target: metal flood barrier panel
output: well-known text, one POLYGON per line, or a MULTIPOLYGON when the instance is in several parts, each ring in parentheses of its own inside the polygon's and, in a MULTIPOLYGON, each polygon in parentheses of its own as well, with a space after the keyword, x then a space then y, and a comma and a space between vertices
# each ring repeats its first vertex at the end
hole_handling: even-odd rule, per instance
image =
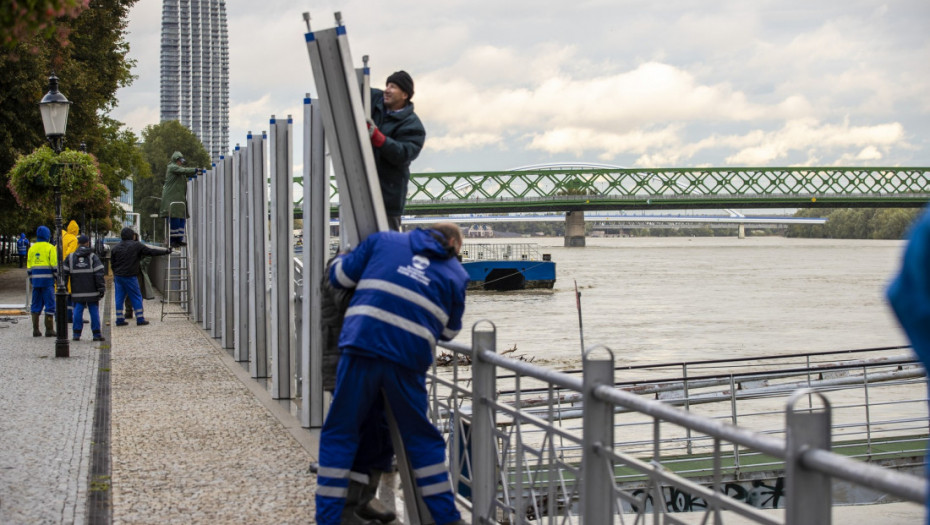
POLYGON ((271 328, 270 339, 272 394, 273 399, 287 399, 291 398, 294 339, 294 302, 293 212, 292 141, 291 136, 292 120, 290 116, 285 120, 272 117, 270 123, 269 140, 271 187, 270 208, 270 232, 271 248, 270 297, 271 328))

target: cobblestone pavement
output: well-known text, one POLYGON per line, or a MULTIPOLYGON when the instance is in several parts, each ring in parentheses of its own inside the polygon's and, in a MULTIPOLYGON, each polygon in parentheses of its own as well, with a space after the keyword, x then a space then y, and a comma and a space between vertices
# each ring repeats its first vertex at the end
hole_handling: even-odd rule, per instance
POLYGON ((289 431, 235 375, 231 361, 206 332, 182 317, 169 317, 159 322, 160 304, 156 301, 146 301, 148 326, 113 327, 112 372, 112 499, 114 523, 311 523, 315 477, 306 471, 312 456, 289 431))
POLYGON ((71 342, 69 358, 55 358, 55 338, 32 337, 31 317, 22 315, 0 315, 0 524, 84 523, 86 497, 97 367, 98 344, 91 342, 88 333, 81 342, 71 342))

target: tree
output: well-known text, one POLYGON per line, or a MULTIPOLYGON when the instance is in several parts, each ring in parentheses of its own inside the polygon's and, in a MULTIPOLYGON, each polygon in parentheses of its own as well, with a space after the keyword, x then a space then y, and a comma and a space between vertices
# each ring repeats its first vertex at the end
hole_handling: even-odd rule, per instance
MULTIPOLYGON (((86 143, 88 152, 96 156, 107 187, 114 196, 120 194, 122 183, 113 177, 128 177, 137 167, 123 164, 127 156, 116 152, 126 152, 125 144, 135 144, 135 137, 119 130, 120 125, 106 115, 115 106, 117 89, 130 84, 132 61, 127 58, 126 26, 129 9, 137 0, 76 0, 83 8, 75 18, 58 18, 55 32, 42 31, 22 38, 14 38, 6 47, 8 52, 0 53, 0 209, 15 211, 0 214, 0 232, 31 230, 35 228, 8 189, 8 173, 18 157, 31 153, 46 142, 37 104, 47 90, 47 78, 53 70, 61 79, 61 90, 73 103, 68 121, 67 147, 74 149, 82 142, 86 143), (123 141, 123 146, 114 147, 108 143, 114 140, 123 141), (60 37, 64 29, 69 33, 69 40, 60 37)), ((69 0, 50 0, 42 5, 54 10, 61 6, 75 4, 69 0)), ((34 0, 16 0, 12 13, 21 7, 34 8, 38 3, 34 0)), ((2 17, 9 14, 4 8, 2 17)))
POLYGON ((56 24, 57 19, 63 18, 74 18, 90 4, 89 0, 11 0, 10 4, 0 11, 0 46, 9 49, 14 47, 17 43, 30 40, 37 35, 49 38, 57 35, 60 39, 67 37, 68 27, 56 24))
POLYGON ((155 125, 148 126, 143 130, 141 151, 150 171, 150 176, 137 176, 134 180, 134 207, 142 218, 142 234, 144 238, 155 239, 154 234, 163 235, 163 231, 151 232, 151 221, 143 220, 153 214, 158 213, 161 205, 160 201, 167 167, 174 152, 179 150, 184 155, 189 166, 206 168, 210 168, 210 156, 196 135, 177 121, 166 121, 155 125))

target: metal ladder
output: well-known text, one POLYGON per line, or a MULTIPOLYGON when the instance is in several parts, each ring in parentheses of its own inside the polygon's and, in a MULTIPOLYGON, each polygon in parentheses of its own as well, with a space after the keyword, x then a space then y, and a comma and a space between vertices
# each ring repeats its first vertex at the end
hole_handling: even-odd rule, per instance
MULTIPOLYGON (((188 317, 190 310, 190 281, 188 251, 186 246, 181 246, 177 252, 173 251, 167 255, 167 263, 165 271, 164 284, 162 291, 161 312, 161 320, 171 316, 177 316, 188 317), (173 311, 165 309, 167 304, 177 304, 181 307, 179 311, 173 311)), ((170 221, 176 216, 172 213, 176 206, 180 207, 182 215, 186 216, 186 202, 176 201, 169 204, 169 217, 165 224, 165 237, 166 243, 170 243, 170 221)))

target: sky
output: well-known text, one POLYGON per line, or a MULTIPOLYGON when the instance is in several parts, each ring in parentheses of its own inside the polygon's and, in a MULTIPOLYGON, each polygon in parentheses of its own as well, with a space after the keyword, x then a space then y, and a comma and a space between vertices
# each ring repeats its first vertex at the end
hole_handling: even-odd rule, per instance
MULTIPOLYGON (((362 66, 362 55, 369 55, 373 86, 381 88, 392 71, 407 70, 415 81, 414 106, 427 131, 426 145, 410 171, 423 172, 502 170, 544 163, 594 163, 636 168, 761 166, 930 166, 930 3, 926 0, 877 1, 855 0, 661 0, 430 0, 357 1, 227 0, 230 72, 230 148, 246 142, 246 133, 266 130, 270 116, 295 116, 295 164, 301 164, 300 127, 303 94, 316 95, 304 38, 303 11, 310 11, 313 30, 334 27, 333 12, 341 11, 355 65, 362 66)), ((159 51, 162 1, 139 0, 130 15, 128 42, 137 80, 118 92, 119 105, 111 115, 137 132, 159 120, 159 51)))

